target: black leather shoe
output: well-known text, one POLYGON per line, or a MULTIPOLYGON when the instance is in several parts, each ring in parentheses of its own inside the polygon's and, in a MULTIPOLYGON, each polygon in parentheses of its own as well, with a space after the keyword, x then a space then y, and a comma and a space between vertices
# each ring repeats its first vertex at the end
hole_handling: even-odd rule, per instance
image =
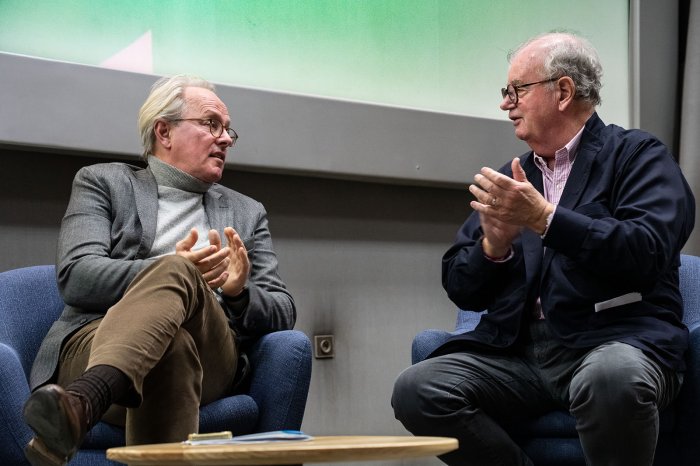
POLYGON ((51 384, 42 387, 33 392, 25 404, 23 413, 25 421, 35 433, 34 437, 25 448, 25 455, 33 466, 61 466, 66 464, 76 453, 90 427, 90 405, 84 397, 72 392, 67 392, 58 385, 51 384))

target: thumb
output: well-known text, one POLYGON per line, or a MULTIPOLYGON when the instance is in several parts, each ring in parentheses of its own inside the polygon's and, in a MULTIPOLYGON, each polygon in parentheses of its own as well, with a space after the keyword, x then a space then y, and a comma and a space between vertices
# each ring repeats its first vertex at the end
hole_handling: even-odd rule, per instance
POLYGON ((516 157, 512 160, 511 167, 513 174, 513 180, 520 182, 528 182, 525 172, 520 163, 520 159, 516 157))
POLYGON ((194 227, 185 238, 176 243, 176 252, 184 251, 188 251, 192 249, 192 247, 196 244, 198 237, 198 232, 194 227))

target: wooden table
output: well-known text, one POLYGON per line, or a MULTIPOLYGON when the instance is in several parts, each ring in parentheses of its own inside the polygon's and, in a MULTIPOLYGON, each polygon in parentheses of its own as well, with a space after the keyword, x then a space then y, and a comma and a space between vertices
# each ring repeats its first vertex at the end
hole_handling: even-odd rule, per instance
POLYGON ((417 457, 436 456, 457 449, 458 444, 457 439, 442 437, 384 436, 322 436, 303 441, 277 441, 273 442, 217 445, 189 445, 178 443, 130 446, 107 449, 107 459, 135 466, 148 465, 228 465, 283 465, 328 462, 386 460, 417 457))

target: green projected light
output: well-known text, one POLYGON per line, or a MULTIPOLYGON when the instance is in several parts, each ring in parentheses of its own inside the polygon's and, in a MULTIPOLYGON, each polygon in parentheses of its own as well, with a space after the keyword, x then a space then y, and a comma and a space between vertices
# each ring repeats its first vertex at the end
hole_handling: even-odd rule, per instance
POLYGON ((504 119, 506 115, 498 109, 499 91, 506 79, 508 50, 536 33, 562 28, 579 32, 590 39, 599 50, 605 71, 602 113, 623 126, 628 123, 628 0, 563 0, 555 4, 546 0, 229 0, 62 0, 0 0, 0 51, 132 71, 167 75, 179 73, 197 74, 215 82, 248 87, 491 118, 504 119))

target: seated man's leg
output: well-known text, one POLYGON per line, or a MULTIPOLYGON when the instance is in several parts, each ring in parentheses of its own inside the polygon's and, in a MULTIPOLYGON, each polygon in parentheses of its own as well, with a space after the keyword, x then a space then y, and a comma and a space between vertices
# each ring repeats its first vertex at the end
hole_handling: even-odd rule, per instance
MULTIPOLYGON (((178 425, 160 429, 166 423, 157 415, 139 418, 151 423, 143 432, 158 432, 158 441, 183 441, 182 432, 197 430, 199 405, 226 395, 231 387, 236 368, 237 354, 234 337, 223 309, 197 269, 185 259, 178 256, 166 256, 145 269, 135 278, 122 299, 109 310, 96 329, 88 328, 70 341, 70 351, 62 352, 60 379, 64 382, 73 381, 64 389, 58 385, 47 385, 36 390, 25 404, 24 417, 36 434, 27 448, 27 456, 33 464, 65 464, 74 454, 86 433, 114 402, 133 407, 143 402, 149 413, 178 411, 178 425), (168 373, 178 375, 169 379, 173 392, 189 392, 191 397, 175 399, 157 396, 158 390, 166 390, 161 384, 148 384, 143 380, 156 368, 165 381, 168 373), (88 353, 89 357, 86 371, 74 380, 78 371, 85 367, 88 353)), ((138 438, 140 430, 133 435, 126 434, 133 442, 141 443, 152 440, 138 438)))
POLYGON ((677 395, 681 384, 679 375, 665 368, 637 348, 623 343, 615 342, 599 346, 588 354, 574 374, 569 389, 570 409, 576 420, 576 425, 587 460, 590 466, 613 465, 645 466, 652 464, 659 431, 659 412, 677 395))
POLYGON ((129 376, 133 383, 136 395, 141 395, 144 378, 160 361, 181 327, 185 329, 192 335, 194 345, 202 354, 199 359, 206 368, 215 371, 223 367, 233 377, 237 359, 233 336, 226 316, 212 291, 197 269, 186 259, 173 255, 164 257, 145 269, 134 279, 121 300, 108 311, 98 329, 93 340, 88 368, 102 364, 116 367, 129 376))
POLYGON ((461 352, 428 359, 412 366, 401 373, 395 383, 392 402, 396 418, 411 432, 416 435, 456 437, 459 442, 459 449, 439 457, 448 464, 459 465, 501 465, 505 466, 532 465, 531 461, 499 424, 504 421, 534 415, 551 408, 551 402, 538 378, 520 358, 461 352))
POLYGON ((116 367, 126 374, 134 384, 134 396, 141 402, 138 408, 129 408, 127 415, 127 444, 181 441, 186 439, 187 434, 198 431, 199 405, 213 401, 227 394, 231 388, 236 370, 237 354, 233 332, 228 325, 227 317, 210 288, 197 269, 188 261, 178 256, 166 256, 145 270, 135 278, 122 299, 110 309, 97 330, 92 347, 89 366, 108 365, 116 367))
POLYGON ((126 444, 164 443, 185 440, 189 433, 198 432, 199 411, 202 389, 202 372, 197 349, 191 336, 187 331, 181 329, 175 336, 159 362, 144 379, 142 393, 142 403, 138 408, 128 408, 126 419, 126 444))

